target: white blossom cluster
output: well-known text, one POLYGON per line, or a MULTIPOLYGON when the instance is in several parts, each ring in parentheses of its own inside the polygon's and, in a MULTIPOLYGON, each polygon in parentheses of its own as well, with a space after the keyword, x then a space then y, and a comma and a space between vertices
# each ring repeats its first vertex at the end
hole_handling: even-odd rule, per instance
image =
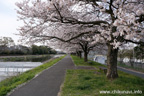
MULTIPOLYGON (((41 0, 23 0, 22 2, 16 3, 19 9, 17 12, 19 15, 19 19, 23 20, 25 24, 25 25, 20 28, 20 35, 24 37, 23 39, 26 40, 25 38, 30 38, 27 40, 33 41, 37 41, 37 42, 51 39, 51 37, 57 37, 66 40, 77 36, 80 34, 84 33, 84 36, 79 40, 83 40, 91 43, 88 44, 94 45, 99 42, 102 43, 109 43, 114 46, 113 47, 113 48, 117 48, 122 45, 125 41, 126 40, 139 40, 143 38, 144 38, 142 34, 140 33, 144 33, 144 22, 139 22, 140 16, 144 16, 144 1, 142 0, 99 0, 95 2, 95 3, 90 0, 82 1, 76 0, 49 0, 45 1, 41 0), (85 35, 86 32, 91 32, 89 33, 94 35, 90 36, 87 33, 85 38, 85 35), (89 3, 85 2, 89 1, 89 3), (101 22, 100 24, 98 23, 101 22)), ((81 37, 78 37, 74 39, 78 39, 81 37)))

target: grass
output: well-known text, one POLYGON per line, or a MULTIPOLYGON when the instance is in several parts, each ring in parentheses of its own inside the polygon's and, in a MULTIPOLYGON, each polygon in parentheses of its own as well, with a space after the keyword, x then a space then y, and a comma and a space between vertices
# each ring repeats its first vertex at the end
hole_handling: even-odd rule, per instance
MULTIPOLYGON (((144 93, 131 94, 126 94, 111 93, 107 94, 101 93, 100 95, 100 91, 107 91, 111 92, 115 90, 117 90, 114 92, 123 91, 131 91, 138 90, 144 92, 144 80, 138 77, 136 77, 120 71, 118 71, 120 77, 114 80, 108 80, 104 74, 103 73, 99 74, 95 74, 96 70, 67 70, 67 72, 64 84, 62 88, 61 95, 62 96, 144 96, 144 93)), ((76 65, 86 66, 96 66, 94 67, 102 66, 98 63, 95 63, 95 62, 91 65, 90 64, 85 62, 81 59, 75 56, 72 56, 72 58, 74 62, 76 65)))
POLYGON ((6 79, 1 82, 0 83, 0 96, 4 96, 13 89, 17 87, 19 85, 29 81, 30 80, 35 77, 35 75, 41 72, 51 66, 59 61, 65 57, 66 56, 62 56, 62 57, 57 58, 53 60, 51 60, 48 62, 42 65, 31 70, 25 72, 17 76, 14 76, 10 78, 6 79))
POLYGON ((144 73, 144 69, 140 68, 136 68, 135 66, 135 68, 131 66, 129 66, 123 63, 118 62, 118 66, 130 69, 137 71, 142 72, 144 73))
POLYGON ((6 61, 12 61, 10 62, 19 61, 27 61, 38 62, 42 62, 51 58, 51 56, 49 55, 34 55, 36 56, 31 56, 17 57, 10 57, 4 58, 0 58, 0 60, 5 62, 6 61))
POLYGON ((98 68, 100 66, 106 66, 104 65, 103 65, 100 63, 89 60, 88 62, 84 62, 84 61, 81 57, 81 60, 79 57, 71 55, 73 56, 71 56, 73 60, 73 62, 74 62, 76 66, 92 66, 98 68))

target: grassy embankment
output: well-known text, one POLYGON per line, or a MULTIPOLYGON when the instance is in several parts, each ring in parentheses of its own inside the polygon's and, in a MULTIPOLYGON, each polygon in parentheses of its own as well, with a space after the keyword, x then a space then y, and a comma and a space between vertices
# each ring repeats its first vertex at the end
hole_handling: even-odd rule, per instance
POLYGON ((1 82, 0 83, 0 96, 4 96, 13 89, 17 87, 19 85, 23 83, 27 82, 33 78, 34 78, 36 74, 38 74, 49 67, 56 63, 65 57, 66 56, 62 56, 62 57, 57 58, 53 60, 50 60, 50 61, 46 63, 31 70, 25 72, 17 76, 14 76, 10 78, 6 79, 1 82))
MULTIPOLYGON (((140 78, 128 74, 120 71, 118 71, 119 75, 119 78, 114 80, 108 80, 103 72, 102 72, 98 70, 101 74, 96 74, 96 70, 67 70, 67 72, 64 84, 62 88, 61 95, 62 96, 144 96, 144 93, 141 93, 141 91, 144 92, 144 80, 140 78), (134 90, 138 91, 139 89, 139 94, 137 93, 133 94, 135 93, 125 94, 127 93, 122 94, 116 93, 119 91, 134 91, 134 90), (101 94, 100 95, 100 91, 105 91, 112 92, 112 91, 115 93, 101 94)), ((72 56, 72 58, 75 64, 79 66, 93 66, 97 68, 99 67, 97 66, 102 66, 101 64, 94 62, 87 63, 82 60, 84 59, 81 59, 75 56, 72 56)))
POLYGON ((7 61, 13 62, 20 61, 27 61, 38 62, 42 62, 51 58, 53 56, 49 55, 26 55, 28 56, 24 56, 16 57, 18 56, 14 57, 0 58, 0 61, 6 62, 4 61, 8 62, 7 61))

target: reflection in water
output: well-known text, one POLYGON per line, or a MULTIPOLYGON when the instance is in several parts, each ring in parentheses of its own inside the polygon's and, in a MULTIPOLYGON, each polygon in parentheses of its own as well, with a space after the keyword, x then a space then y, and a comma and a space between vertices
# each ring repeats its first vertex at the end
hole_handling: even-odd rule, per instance
POLYGON ((15 76, 21 73, 36 67, 42 65, 42 63, 40 62, 0 62, 0 81, 5 79, 6 78, 13 76, 15 76))

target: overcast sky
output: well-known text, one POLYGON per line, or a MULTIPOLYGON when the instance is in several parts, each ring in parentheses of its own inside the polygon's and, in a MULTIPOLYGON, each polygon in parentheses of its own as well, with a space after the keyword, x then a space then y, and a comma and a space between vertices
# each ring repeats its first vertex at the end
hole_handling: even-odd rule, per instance
POLYGON ((16 42, 14 43, 18 44, 17 41, 18 40, 20 36, 14 34, 18 33, 18 30, 17 30, 19 27, 20 25, 21 27, 22 23, 21 21, 17 21, 18 17, 17 19, 17 14, 15 9, 18 7, 15 6, 15 2, 19 1, 21 0, 0 0, 0 36, 11 37, 12 37, 12 39, 16 42))

